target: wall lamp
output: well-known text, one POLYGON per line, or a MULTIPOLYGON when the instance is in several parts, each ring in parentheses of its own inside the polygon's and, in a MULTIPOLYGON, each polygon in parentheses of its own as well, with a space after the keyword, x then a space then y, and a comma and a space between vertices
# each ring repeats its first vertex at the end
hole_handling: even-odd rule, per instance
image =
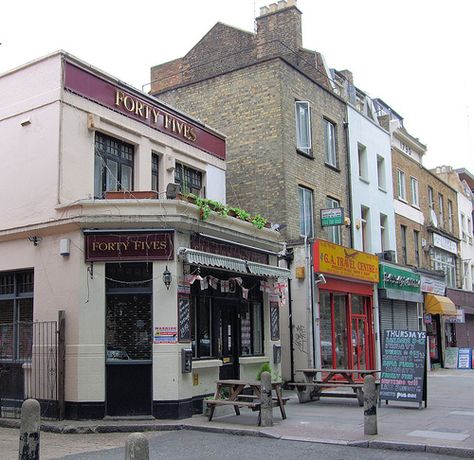
POLYGON ((163 281, 167 289, 168 290, 169 290, 172 280, 172 275, 167 266, 166 266, 165 270, 162 275, 163 281))

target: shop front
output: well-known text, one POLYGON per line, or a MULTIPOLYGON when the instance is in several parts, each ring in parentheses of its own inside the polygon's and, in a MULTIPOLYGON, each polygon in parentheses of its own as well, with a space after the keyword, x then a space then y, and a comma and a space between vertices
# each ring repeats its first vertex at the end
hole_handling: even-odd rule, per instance
POLYGON ((424 311, 423 320, 425 324, 428 335, 429 356, 431 367, 444 367, 446 347, 450 347, 455 340, 455 330, 452 324, 446 321, 446 318, 457 314, 455 305, 449 298, 445 296, 446 287, 444 274, 440 273, 438 274, 420 270, 421 282, 421 288, 424 298, 424 311))
POLYGON ((420 289, 420 275, 412 270, 384 262, 380 262, 380 277, 378 289, 380 328, 383 337, 383 332, 388 329, 410 330, 414 331, 421 330, 422 326, 421 322, 422 312, 423 296, 420 289))
POLYGON ((314 335, 320 339, 315 351, 316 360, 320 360, 322 368, 373 369, 376 361, 375 352, 376 348, 375 343, 374 316, 374 285, 378 280, 379 273, 378 260, 376 256, 340 246, 323 240, 317 240, 313 247, 314 272, 317 280, 315 293, 318 305, 316 321, 316 327, 320 326, 314 335))
POLYGON ((474 348, 474 291, 470 291, 447 288, 446 291, 446 296, 452 300, 457 309, 457 316, 447 317, 447 321, 454 325, 456 342, 454 346, 465 348, 474 348))

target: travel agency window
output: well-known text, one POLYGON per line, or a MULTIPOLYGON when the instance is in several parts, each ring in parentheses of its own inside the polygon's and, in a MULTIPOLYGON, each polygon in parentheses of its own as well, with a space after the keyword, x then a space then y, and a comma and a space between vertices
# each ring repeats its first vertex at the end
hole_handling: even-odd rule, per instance
POLYGON ((296 131, 297 151, 304 154, 308 156, 312 156, 311 131, 311 127, 310 106, 309 102, 303 101, 295 101, 296 123, 296 131))
POLYGON ((95 133, 95 165, 94 188, 94 194, 95 198, 104 198, 107 191, 131 191, 133 188, 133 171, 134 147, 130 144, 98 132, 95 133))
POLYGON ((198 281, 192 283, 192 323, 191 332, 193 355, 195 359, 221 359, 227 357, 263 355, 263 300, 259 280, 239 276, 234 278, 227 273, 209 269, 201 269, 198 281))
POLYGON ((4 272, 0 273, 0 361, 27 361, 31 359, 32 342, 33 332, 33 297, 34 277, 33 270, 17 272, 4 272))
POLYGON ((175 183, 179 185, 179 189, 181 193, 192 193, 198 196, 205 196, 203 185, 202 172, 177 162, 176 161, 175 174, 175 183))

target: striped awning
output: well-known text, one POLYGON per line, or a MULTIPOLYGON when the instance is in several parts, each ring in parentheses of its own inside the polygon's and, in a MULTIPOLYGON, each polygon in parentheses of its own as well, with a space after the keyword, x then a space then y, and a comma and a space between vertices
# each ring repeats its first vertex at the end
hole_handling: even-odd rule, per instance
POLYGON ((248 273, 246 263, 244 260, 200 251, 187 248, 179 248, 178 253, 184 261, 190 264, 207 266, 221 268, 246 274, 248 273))
POLYGON ((179 257, 185 262, 193 265, 197 265, 220 268, 249 275, 260 276, 260 277, 287 278, 290 276, 290 271, 287 269, 249 261, 205 252, 182 247, 178 249, 179 257))
POLYGON ((291 272, 287 269, 274 266, 267 265, 254 262, 248 261, 247 266, 251 273, 259 276, 289 278, 291 272))

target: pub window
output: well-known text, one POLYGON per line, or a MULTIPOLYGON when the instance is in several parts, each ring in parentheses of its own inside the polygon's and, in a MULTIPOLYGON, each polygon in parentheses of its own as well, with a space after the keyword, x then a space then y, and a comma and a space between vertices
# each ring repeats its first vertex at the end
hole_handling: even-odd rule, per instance
POLYGON ((94 196, 97 198, 105 198, 105 191, 132 191, 134 147, 131 145, 96 131, 95 140, 95 166, 94 189, 94 196))
POLYGON ((246 305, 241 311, 241 355, 258 355, 263 354, 263 340, 262 317, 263 312, 261 303, 257 302, 253 302, 246 305))
POLYGON ((21 272, 6 272, 0 273, 0 361, 27 361, 31 359, 32 340, 33 330, 33 289, 34 279, 33 270, 21 272))
POLYGON ((153 152, 152 157, 152 168, 151 172, 152 176, 152 190, 158 192, 159 190, 159 156, 153 152))
POLYGON ((202 195, 203 186, 202 181, 202 173, 194 169, 177 162, 176 161, 175 174, 175 183, 179 185, 180 193, 192 193, 198 196, 202 195))

